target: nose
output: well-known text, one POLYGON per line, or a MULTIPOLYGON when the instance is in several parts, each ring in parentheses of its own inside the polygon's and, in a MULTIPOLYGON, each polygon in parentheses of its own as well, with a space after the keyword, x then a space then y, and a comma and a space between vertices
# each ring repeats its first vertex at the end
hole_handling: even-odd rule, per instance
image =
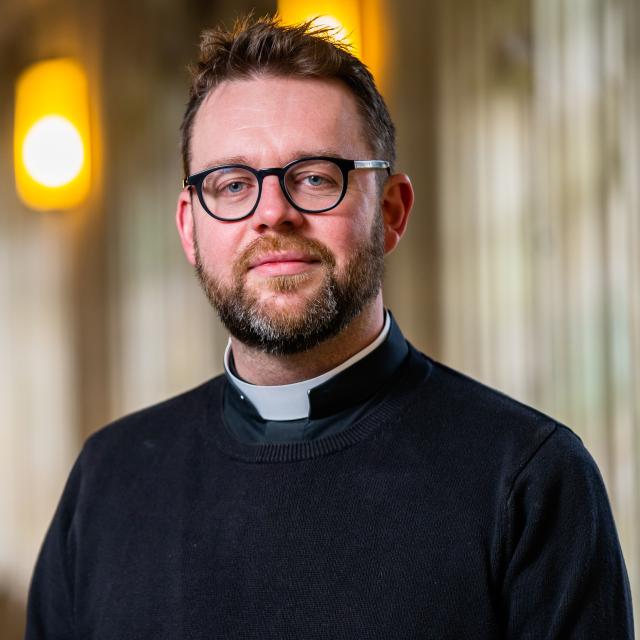
POLYGON ((260 200, 254 213, 251 217, 251 222, 255 230, 263 231, 268 228, 285 227, 291 228, 300 226, 304 221, 304 215, 290 204, 282 190, 277 176, 265 176, 263 180, 260 200))

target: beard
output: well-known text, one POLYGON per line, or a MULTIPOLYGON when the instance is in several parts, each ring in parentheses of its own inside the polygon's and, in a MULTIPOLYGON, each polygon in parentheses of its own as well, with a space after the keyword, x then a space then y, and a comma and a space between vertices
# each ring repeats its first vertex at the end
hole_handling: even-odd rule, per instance
MULTIPOLYGON (((209 300, 230 334, 246 345, 274 355, 289 355, 307 351, 341 332, 380 291, 384 269, 384 229, 381 210, 375 216, 370 235, 366 241, 355 247, 342 273, 337 273, 335 257, 323 243, 290 233, 260 237, 249 244, 234 263, 232 270, 233 286, 227 286, 206 271, 195 237, 196 274, 209 300), (252 291, 247 285, 246 278, 253 259, 268 251, 301 250, 314 261, 318 261, 323 271, 322 281, 304 301, 301 310, 297 305, 269 304, 270 299, 262 300, 259 291, 252 291)), ((299 274, 274 276, 263 280, 260 289, 283 295, 303 287, 315 274, 306 272, 299 274)))

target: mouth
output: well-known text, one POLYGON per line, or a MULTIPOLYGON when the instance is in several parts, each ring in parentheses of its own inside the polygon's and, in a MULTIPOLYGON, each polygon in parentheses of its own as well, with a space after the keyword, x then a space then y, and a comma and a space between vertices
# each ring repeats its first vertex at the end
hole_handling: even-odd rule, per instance
POLYGON ((248 270, 260 275, 267 276, 297 275, 308 271, 321 263, 319 259, 306 253, 298 251, 278 251, 263 254, 250 261, 248 270))

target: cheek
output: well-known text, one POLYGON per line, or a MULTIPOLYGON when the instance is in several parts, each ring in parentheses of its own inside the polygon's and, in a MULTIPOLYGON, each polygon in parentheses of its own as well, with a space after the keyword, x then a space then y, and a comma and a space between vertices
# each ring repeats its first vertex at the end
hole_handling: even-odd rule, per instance
POLYGON ((208 272, 219 276, 224 273, 224 265, 228 265, 232 264, 235 256, 235 249, 239 244, 237 240, 223 228, 212 228, 215 227, 206 220, 196 225, 196 236, 200 259, 203 265, 208 272))
POLYGON ((356 211, 352 210, 351 212, 333 220, 336 224, 331 228, 326 230, 326 234, 325 238, 320 240, 327 244, 335 255, 338 265, 342 265, 347 262, 353 254, 355 249, 368 242, 371 235, 373 222, 372 213, 362 210, 356 211))

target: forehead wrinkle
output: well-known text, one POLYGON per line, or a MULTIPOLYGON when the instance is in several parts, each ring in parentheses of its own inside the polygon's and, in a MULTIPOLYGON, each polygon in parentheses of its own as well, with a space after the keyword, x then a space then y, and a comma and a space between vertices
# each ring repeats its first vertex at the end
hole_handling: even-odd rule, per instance
POLYGON ((359 110, 354 98, 338 80, 324 80, 292 78, 277 75, 248 79, 230 80, 222 83, 213 89, 205 98, 196 116, 210 109, 220 110, 218 115, 231 114, 231 122, 242 113, 249 117, 255 117, 255 122, 249 125, 237 127, 237 131, 241 131, 248 127, 265 128, 280 124, 292 110, 297 114, 300 110, 299 106, 296 101, 296 92, 288 93, 287 84, 295 87, 301 83, 312 98, 311 104, 306 107, 307 116, 315 112, 323 113, 327 98, 327 87, 340 87, 344 90, 340 94, 330 91, 331 101, 341 105, 341 109, 348 109, 348 103, 352 103, 356 108, 356 117, 360 119, 359 110), (275 106, 256 100, 252 102, 248 101, 236 102, 235 92, 238 87, 256 85, 268 85, 273 81, 283 83, 284 87, 280 94, 284 100, 275 106), (272 113, 276 119, 261 123, 264 118, 272 118, 272 113))
POLYGON ((364 160, 372 150, 362 131, 362 121, 354 99, 343 86, 338 83, 315 80, 285 79, 277 77, 234 81, 221 84, 207 96, 196 115, 192 143, 194 169, 236 163, 261 168, 283 166, 301 156, 324 155, 364 160), (326 115, 328 111, 337 113, 335 119, 326 115))
POLYGON ((265 123, 261 124, 257 123, 255 124, 248 124, 244 126, 238 126, 233 129, 236 131, 242 131, 254 129, 264 129, 271 128, 278 123, 265 123))

